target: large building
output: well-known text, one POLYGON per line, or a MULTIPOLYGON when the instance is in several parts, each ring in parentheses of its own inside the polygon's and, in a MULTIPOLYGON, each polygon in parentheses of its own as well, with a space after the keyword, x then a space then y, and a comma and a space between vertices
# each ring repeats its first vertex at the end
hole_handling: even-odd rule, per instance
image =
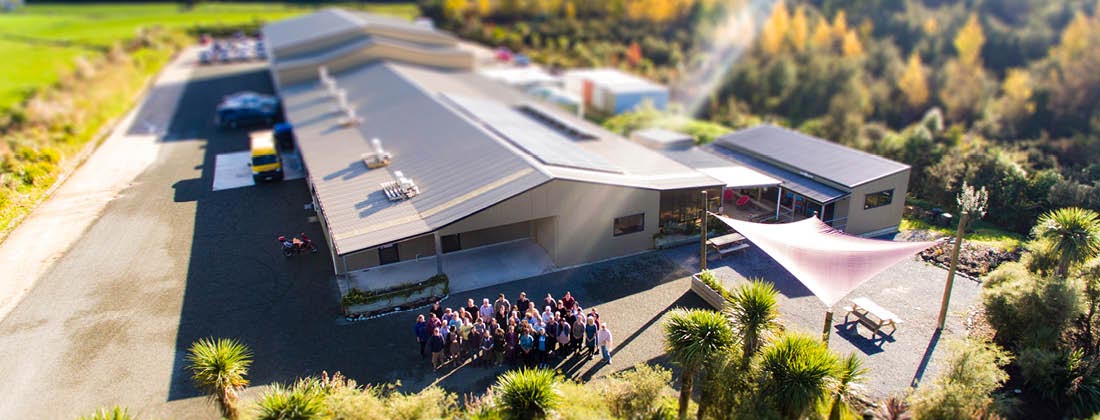
MULTIPOLYGON (((697 217, 699 190, 722 188, 722 182, 505 85, 453 64, 452 53, 432 50, 432 54, 408 53, 374 57, 353 51, 348 42, 369 49, 373 19, 339 11, 326 11, 265 26, 264 33, 271 51, 271 68, 289 121, 293 126, 317 209, 333 253, 334 270, 340 275, 368 279, 371 268, 407 261, 417 261, 451 274, 447 259, 438 256, 498 244, 535 244, 555 266, 569 266, 653 249, 655 236, 663 222, 697 217), (348 28, 348 34, 311 35, 298 39, 287 34, 306 34, 320 19, 327 27, 348 28), (388 166, 367 165, 376 151, 371 139, 378 139, 389 159, 388 166), (340 111, 338 95, 345 97, 359 124, 347 124, 348 113, 340 111), (330 73, 331 82, 321 81, 320 73, 330 73)), ((403 31, 435 39, 435 31, 405 23, 403 31)), ((378 286, 399 280, 377 280, 378 286)), ((387 32, 387 39, 405 36, 387 32)))
POLYGON ((562 76, 565 90, 579 96, 586 108, 613 115, 630 112, 648 101, 655 109, 665 110, 669 101, 669 91, 667 87, 615 69, 605 68, 583 69, 566 71, 562 76))
MULTIPOLYGON (((439 271, 458 279, 472 265, 499 264, 500 282, 539 273, 548 267, 570 266, 650 250, 665 227, 688 225, 698 219, 703 189, 709 191, 716 210, 725 191, 759 191, 785 187, 789 179, 755 166, 748 153, 731 157, 705 149, 659 150, 626 139, 516 89, 472 71, 473 59, 452 37, 425 26, 339 10, 328 10, 264 26, 272 73, 288 119, 294 128, 313 201, 332 253, 334 271, 354 287, 372 290, 420 280, 439 271)), ((647 145, 684 145, 674 139, 661 139, 674 133, 648 132, 655 140, 647 145)), ((464 281, 486 285, 488 272, 482 267, 464 281)), ((836 214, 838 201, 863 190, 854 190, 823 203, 836 214)), ((743 142, 740 132, 721 139, 732 147, 743 142)), ((846 155, 821 153, 822 160, 846 155)), ((892 189, 903 198, 903 186, 892 189)))

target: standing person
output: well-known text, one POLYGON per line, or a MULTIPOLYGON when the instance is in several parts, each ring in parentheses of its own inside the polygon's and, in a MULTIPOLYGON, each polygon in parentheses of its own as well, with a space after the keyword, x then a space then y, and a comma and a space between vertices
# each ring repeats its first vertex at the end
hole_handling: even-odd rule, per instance
POLYGON ((442 327, 442 321, 435 313, 430 313, 429 316, 428 323, 429 331, 433 331, 438 328, 442 327))
POLYGON ((545 333, 547 337, 547 356, 552 356, 556 350, 557 344, 557 339, 559 326, 556 317, 552 317, 547 323, 545 327, 545 333))
POLYGON ((488 298, 483 298, 483 303, 479 310, 479 314, 480 318, 486 322, 494 317, 495 311, 493 307, 488 298))
POLYGON ((481 337, 480 352, 481 364, 482 366, 489 367, 494 359, 494 354, 493 350, 495 344, 492 335, 489 331, 485 331, 481 337))
POLYGON ((494 359, 495 365, 498 366, 503 363, 505 351, 507 350, 507 342, 505 333, 503 329, 498 327, 493 331, 494 359))
POLYGON ((520 352, 520 360, 523 365, 527 366, 530 364, 532 357, 531 353, 534 347, 534 339, 529 330, 530 329, 524 329, 518 341, 520 352))
POLYGON ((582 347, 585 330, 585 321, 583 317, 573 315, 575 320, 572 326, 572 342, 573 348, 578 352, 582 347))
POLYGON ((556 309, 557 307, 557 300, 552 297, 551 293, 547 293, 546 297, 544 299, 544 306, 548 306, 552 308, 552 309, 556 309))
POLYGON ((440 304, 441 303, 437 300, 437 301, 433 302, 432 307, 429 312, 434 315, 438 318, 442 319, 444 314, 444 311, 440 304))
POLYGON ((510 325, 507 327, 506 340, 506 354, 509 364, 515 363, 517 354, 518 342, 519 337, 517 333, 514 325, 510 325))
POLYGON ((467 305, 465 309, 467 313, 469 313, 471 320, 477 320, 480 314, 479 309, 472 298, 467 300, 467 305))
POLYGON ((468 348, 470 361, 476 361, 480 357, 485 357, 480 355, 479 355, 482 345, 483 334, 484 330, 473 329, 469 335, 469 340, 466 347, 468 348))
POLYGON ((498 299, 494 303, 494 310, 499 313, 503 309, 504 313, 510 312, 511 308, 511 303, 506 299, 504 294, 502 293, 498 295, 498 299))
POLYGON ((449 329, 449 333, 447 339, 448 347, 447 345, 448 359, 454 360, 458 358, 461 352, 461 347, 463 343, 460 335, 459 335, 455 326, 451 326, 449 329))
POLYGON ((597 327, 601 324, 600 321, 600 316, 596 308, 594 307, 593 306, 587 316, 594 318, 596 323, 597 327))
POLYGON ((429 348, 432 354, 431 363, 432 361, 433 370, 437 370, 445 361, 443 352, 445 347, 445 343, 439 327, 433 329, 433 333, 429 340, 429 348))
POLYGON ((414 333, 419 344, 421 357, 424 358, 427 356, 426 351, 425 352, 427 343, 430 338, 429 326, 423 314, 419 314, 417 318, 414 327, 414 333))
POLYGON ((589 316, 586 321, 585 330, 585 334, 587 350, 586 353, 589 359, 593 357, 596 351, 596 335, 598 331, 598 328, 595 323, 595 319, 589 316))
POLYGON ((571 310, 577 302, 568 290, 565 295, 562 299, 562 303, 567 310, 571 310))
POLYGON ((537 367, 542 368, 546 366, 547 362, 546 362, 549 349, 548 345, 553 339, 552 337, 548 338, 544 329, 540 327, 536 331, 536 351, 537 367))
POLYGON ((516 307, 521 313, 525 313, 528 309, 532 308, 532 303, 527 297, 526 292, 521 292, 519 298, 516 302, 516 307))
POLYGON ((609 366, 611 363, 611 354, 610 354, 612 343, 612 336, 607 324, 606 322, 600 325, 597 335, 597 345, 599 346, 603 359, 609 366))
POLYGON ((572 327, 563 319, 559 318, 558 327, 557 340, 559 348, 559 352, 563 355, 568 352, 570 345, 571 333, 572 327))

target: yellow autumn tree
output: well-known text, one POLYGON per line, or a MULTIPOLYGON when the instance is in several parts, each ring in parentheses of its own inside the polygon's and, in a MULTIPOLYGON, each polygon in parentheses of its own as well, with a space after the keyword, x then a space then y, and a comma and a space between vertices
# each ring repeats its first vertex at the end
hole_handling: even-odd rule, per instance
POLYGON ((958 56, 959 61, 964 65, 969 66, 981 66, 981 51, 985 41, 985 37, 982 29, 976 14, 971 14, 966 23, 960 30, 954 39, 954 43, 958 56))
POLYGON ((849 31, 847 23, 846 14, 844 10, 838 10, 832 22, 832 36, 835 41, 843 42, 849 31))
POLYGON ((1035 111, 1035 105, 1032 101, 1033 89, 1033 83, 1030 74, 1026 69, 1013 69, 1007 71, 1006 76, 1002 84, 1002 93, 1009 104, 1020 108, 1020 110, 1027 113, 1031 113, 1035 111))
POLYGON ((770 55, 775 55, 782 51, 787 34, 790 28, 790 14, 784 2, 780 1, 775 6, 763 29, 761 43, 764 52, 770 55))
POLYGON ((1082 13, 1078 12, 1070 23, 1063 31, 1060 38, 1060 44, 1052 50, 1052 55, 1061 60, 1073 60, 1080 56, 1089 47, 1089 35, 1091 30, 1090 19, 1082 13))
POLYGON ((443 3, 443 14, 447 19, 456 20, 461 18, 467 6, 466 0, 445 0, 443 3))
POLYGON ((477 5, 477 9, 478 15, 482 17, 486 17, 491 16, 492 12, 492 5, 490 0, 478 0, 477 5))
POLYGON ((792 45, 796 51, 803 51, 807 46, 809 34, 809 25, 804 6, 800 6, 796 7, 794 14, 791 19, 790 26, 790 37, 792 45))
POLYGON ((811 37, 811 43, 814 48, 821 49, 831 48, 833 44, 831 27, 828 21, 822 18, 815 26, 814 32, 811 37))
POLYGON ((898 81, 898 89, 903 93, 906 104, 912 109, 917 110, 928 102, 930 95, 927 77, 925 68, 918 54, 914 53, 909 57, 907 65, 902 75, 898 81))
POLYGON ((852 31, 848 31, 845 35, 842 41, 842 52, 845 57, 852 58, 862 56, 864 52, 862 44, 856 32, 852 31))
POLYGON ((576 7, 572 0, 568 0, 565 4, 565 11, 564 11, 566 19, 572 20, 576 18, 576 7))

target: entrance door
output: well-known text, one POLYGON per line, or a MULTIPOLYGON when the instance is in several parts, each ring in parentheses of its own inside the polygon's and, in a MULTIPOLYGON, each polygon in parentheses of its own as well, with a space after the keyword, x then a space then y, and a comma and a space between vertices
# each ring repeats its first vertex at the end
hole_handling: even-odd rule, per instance
POLYGON ((379 264, 382 265, 393 263, 400 261, 397 244, 393 244, 393 245, 378 247, 379 259, 379 264))
POLYGON ((454 234, 452 235, 445 235, 440 238, 441 243, 442 253, 447 253, 455 251, 461 250, 460 234, 454 234))

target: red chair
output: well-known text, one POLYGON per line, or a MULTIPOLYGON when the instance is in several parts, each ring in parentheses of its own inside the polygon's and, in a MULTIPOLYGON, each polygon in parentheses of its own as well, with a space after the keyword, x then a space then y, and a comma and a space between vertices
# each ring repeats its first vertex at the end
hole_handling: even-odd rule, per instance
POLYGON ((735 204, 740 207, 745 205, 749 203, 750 199, 751 198, 747 195, 742 195, 736 202, 735 204))

